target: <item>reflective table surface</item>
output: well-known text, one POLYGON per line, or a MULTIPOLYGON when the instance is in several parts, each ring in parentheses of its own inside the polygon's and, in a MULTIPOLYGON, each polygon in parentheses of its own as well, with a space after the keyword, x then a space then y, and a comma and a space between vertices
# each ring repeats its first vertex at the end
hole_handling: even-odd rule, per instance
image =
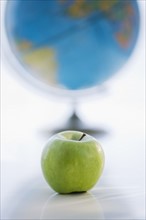
POLYGON ((139 134, 133 139, 133 135, 128 134, 124 134, 119 137, 117 135, 101 138, 100 142, 102 143, 105 153, 106 160, 104 172, 100 180, 94 188, 88 192, 84 193, 77 193, 65 195, 61 195, 54 192, 46 183, 41 173, 40 166, 40 158, 42 144, 41 141, 33 141, 21 143, 21 149, 17 149, 19 157, 17 160, 13 158, 7 158, 2 164, 2 195, 3 199, 2 206, 2 219, 144 219, 144 197, 145 193, 144 188, 144 144, 139 134))

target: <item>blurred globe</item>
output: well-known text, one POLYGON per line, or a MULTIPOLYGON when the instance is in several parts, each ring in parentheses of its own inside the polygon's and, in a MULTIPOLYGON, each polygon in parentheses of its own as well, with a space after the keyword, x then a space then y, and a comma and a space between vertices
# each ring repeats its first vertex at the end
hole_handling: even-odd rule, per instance
POLYGON ((128 59, 135 45, 138 33, 139 23, 139 17, 138 8, 136 0, 86 0, 44 0, 46 1, 38 0, 37 1, 31 0, 27 1, 23 0, 7 1, 6 12, 6 29, 11 48, 14 53, 27 72, 46 85, 58 88, 64 88, 70 90, 79 90, 93 87, 101 84, 119 70, 128 59))

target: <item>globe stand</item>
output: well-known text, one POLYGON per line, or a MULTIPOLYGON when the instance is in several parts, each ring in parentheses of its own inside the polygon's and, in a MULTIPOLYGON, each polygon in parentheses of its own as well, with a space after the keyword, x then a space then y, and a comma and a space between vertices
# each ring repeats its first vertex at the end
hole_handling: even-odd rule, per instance
POLYGON ((49 131, 49 129, 47 132, 47 130, 43 132, 43 134, 48 136, 49 133, 55 134, 61 132, 61 131, 70 130, 74 130, 81 131, 88 134, 92 135, 101 136, 99 137, 106 135, 107 133, 108 132, 103 129, 94 127, 91 127, 82 122, 82 121, 78 116, 75 111, 74 111, 70 118, 67 120, 66 124, 61 126, 62 127, 56 128, 55 128, 49 131))

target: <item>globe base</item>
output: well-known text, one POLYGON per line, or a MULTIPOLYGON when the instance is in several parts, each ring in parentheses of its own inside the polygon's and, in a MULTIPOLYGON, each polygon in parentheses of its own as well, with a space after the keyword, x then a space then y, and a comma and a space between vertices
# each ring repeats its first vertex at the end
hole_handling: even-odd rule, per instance
POLYGON ((41 132, 43 135, 48 136, 51 132, 51 134, 55 134, 63 131, 70 130, 82 131, 83 132, 94 136, 94 134, 97 138, 97 136, 100 137, 104 136, 108 134, 108 133, 109 132, 104 129, 95 127, 91 127, 82 122, 82 120, 77 116, 76 112, 73 112, 72 116, 68 119, 66 123, 60 127, 52 129, 53 130, 48 129, 47 131, 47 129, 41 132))

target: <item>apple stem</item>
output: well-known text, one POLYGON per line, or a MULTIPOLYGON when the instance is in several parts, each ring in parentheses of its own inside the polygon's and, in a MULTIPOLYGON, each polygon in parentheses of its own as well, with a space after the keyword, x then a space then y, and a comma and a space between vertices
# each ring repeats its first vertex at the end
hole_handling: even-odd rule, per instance
POLYGON ((79 140, 80 142, 82 140, 84 136, 87 136, 85 135, 87 134, 83 133, 79 140))

